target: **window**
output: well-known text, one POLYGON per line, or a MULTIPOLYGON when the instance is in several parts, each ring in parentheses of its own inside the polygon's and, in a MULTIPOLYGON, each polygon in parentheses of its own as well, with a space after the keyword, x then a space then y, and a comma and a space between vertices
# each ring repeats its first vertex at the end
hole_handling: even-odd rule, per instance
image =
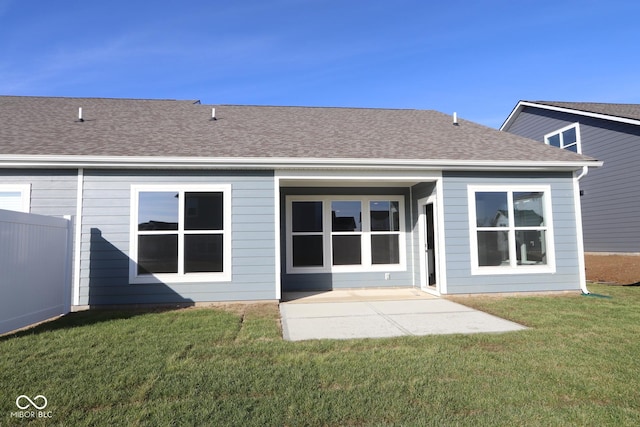
POLYGON ((544 136, 544 140, 546 144, 556 147, 569 150, 577 153, 581 153, 579 123, 574 123, 559 130, 544 136))
POLYGON ((331 228, 332 265, 362 265, 362 201, 331 201, 331 211, 332 215, 331 228))
POLYGON ((22 212, 29 213, 30 211, 30 184, 18 184, 16 185, 0 185, 0 209, 22 212))
POLYGON ((370 201, 371 239, 372 264, 396 264, 400 263, 400 255, 399 251, 400 245, 400 205, 398 201, 370 201))
POLYGON ((292 208, 293 210, 292 215, 293 221, 291 229, 292 233, 293 265, 301 267, 320 267, 324 265, 324 253, 323 248, 324 244, 323 221, 323 201, 302 201, 293 203, 292 208))
POLYGON ((289 196, 287 200, 287 261, 288 271, 313 273, 317 272, 344 271, 401 270, 405 268, 404 243, 404 225, 402 220, 404 199, 400 196, 289 196))
POLYGON ((131 254, 132 262, 130 277, 133 283, 145 283, 163 281, 189 282, 207 280, 230 280, 230 186, 132 186, 132 223, 131 254))
POLYGON ((517 186, 499 187, 469 186, 469 194, 472 271, 477 274, 486 273, 504 273, 539 272, 543 270, 554 270, 553 239, 550 203, 550 188, 546 186, 517 186))

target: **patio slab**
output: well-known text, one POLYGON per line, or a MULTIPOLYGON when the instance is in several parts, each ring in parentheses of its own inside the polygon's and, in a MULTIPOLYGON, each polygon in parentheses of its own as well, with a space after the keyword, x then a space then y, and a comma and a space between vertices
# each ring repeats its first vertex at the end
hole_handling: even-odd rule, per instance
POLYGON ((486 333, 499 333, 527 329, 524 326, 465 306, 454 302, 429 295, 409 297, 405 292, 405 299, 389 299, 394 297, 393 292, 384 299, 375 293, 370 295, 363 291, 358 295, 350 295, 351 300, 343 301, 338 300, 336 295, 317 297, 309 296, 281 303, 280 308, 284 339, 294 341, 317 339, 335 339, 376 338, 412 335, 486 333))

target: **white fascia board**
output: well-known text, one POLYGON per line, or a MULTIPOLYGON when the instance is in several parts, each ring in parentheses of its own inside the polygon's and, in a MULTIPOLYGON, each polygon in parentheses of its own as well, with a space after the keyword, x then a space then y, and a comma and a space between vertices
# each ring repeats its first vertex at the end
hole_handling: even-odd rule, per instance
POLYGON ((528 104, 524 101, 519 101, 515 108, 512 111, 499 129, 501 131, 507 131, 511 124, 512 120, 514 120, 516 116, 520 114, 520 113, 524 107, 523 103, 524 104, 528 104))
POLYGON ((612 121, 640 126, 640 120, 625 118, 611 115, 589 112, 587 112, 580 110, 563 107, 554 106, 532 102, 520 101, 509 116, 500 129, 502 131, 507 130, 510 125, 512 120, 522 111, 524 107, 531 107, 572 114, 612 121))
POLYGON ((259 169, 269 170, 278 169, 301 169, 402 170, 495 170, 505 171, 540 170, 556 170, 571 171, 586 167, 599 167, 603 162, 590 160, 562 161, 524 161, 502 160, 434 160, 408 159, 361 159, 339 158, 334 159, 320 158, 240 158, 134 157, 99 156, 78 156, 2 155, 0 159, 0 168, 33 168, 37 167, 56 168, 132 169, 259 169))

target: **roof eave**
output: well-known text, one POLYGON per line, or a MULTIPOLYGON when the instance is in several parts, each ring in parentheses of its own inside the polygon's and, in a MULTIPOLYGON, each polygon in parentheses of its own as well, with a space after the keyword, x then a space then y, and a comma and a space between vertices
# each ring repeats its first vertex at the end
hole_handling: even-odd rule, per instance
POLYGON ((581 110, 564 107, 554 106, 536 102, 524 101, 519 101, 516 106, 500 128, 501 131, 507 131, 512 124, 512 123, 522 111, 526 107, 531 107, 579 115, 583 116, 624 123, 635 125, 640 125, 640 120, 633 119, 611 115, 606 114, 589 112, 581 110))
POLYGON ((595 160, 549 161, 478 160, 445 160, 399 159, 309 158, 273 158, 269 157, 243 158, 164 157, 77 156, 14 155, 2 155, 0 159, 0 168, 54 168, 58 169, 71 168, 116 169, 246 169, 356 169, 396 169, 445 170, 464 170, 521 171, 525 170, 538 171, 572 171, 585 167, 601 167, 603 162, 595 160))

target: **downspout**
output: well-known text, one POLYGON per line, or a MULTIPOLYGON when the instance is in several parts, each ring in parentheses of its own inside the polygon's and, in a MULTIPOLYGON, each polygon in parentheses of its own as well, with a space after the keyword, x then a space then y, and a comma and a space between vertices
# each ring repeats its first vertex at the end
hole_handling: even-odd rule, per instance
POLYGON ((586 281, 586 270, 584 254, 584 246, 582 216, 580 196, 580 189, 579 182, 588 172, 588 166, 583 166, 582 171, 579 175, 574 175, 574 201, 576 217, 576 222, 577 240, 579 255, 579 264, 580 286, 583 295, 589 295, 591 294, 587 288, 586 281))
POLYGON ((577 181, 580 181, 583 177, 587 175, 588 171, 588 166, 583 166, 582 171, 576 178, 577 181))
POLYGON ((77 181, 76 208, 75 225, 74 238, 75 238, 73 254, 74 259, 73 276, 73 297, 72 306, 80 306, 80 291, 81 259, 82 237, 82 218, 83 198, 84 176, 84 168, 78 168, 77 181))

